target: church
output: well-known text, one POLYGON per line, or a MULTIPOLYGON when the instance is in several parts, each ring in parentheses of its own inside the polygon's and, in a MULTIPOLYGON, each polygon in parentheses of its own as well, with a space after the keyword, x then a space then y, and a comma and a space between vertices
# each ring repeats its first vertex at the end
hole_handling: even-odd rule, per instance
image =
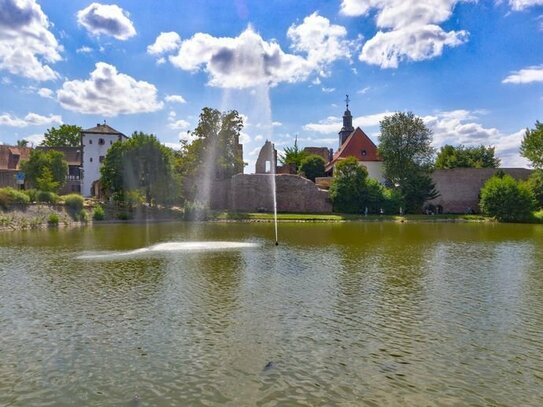
POLYGON ((343 116, 343 126, 339 132, 339 148, 326 165, 325 169, 326 173, 332 176, 335 165, 342 160, 352 156, 356 158, 360 165, 365 167, 368 172, 368 176, 382 183, 385 183, 383 162, 378 153, 377 147, 374 143, 360 127, 354 128, 352 115, 349 109, 349 99, 347 94, 346 103, 346 109, 343 116))

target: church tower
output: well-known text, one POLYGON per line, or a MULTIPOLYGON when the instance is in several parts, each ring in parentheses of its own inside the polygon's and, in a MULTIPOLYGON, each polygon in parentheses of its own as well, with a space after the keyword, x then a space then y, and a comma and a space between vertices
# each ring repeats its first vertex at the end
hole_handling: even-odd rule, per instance
POLYGON ((343 126, 339 133, 339 149, 354 130, 352 122, 352 117, 351 113, 349 109, 349 97, 347 94, 345 99, 346 105, 346 110, 343 116, 343 126))

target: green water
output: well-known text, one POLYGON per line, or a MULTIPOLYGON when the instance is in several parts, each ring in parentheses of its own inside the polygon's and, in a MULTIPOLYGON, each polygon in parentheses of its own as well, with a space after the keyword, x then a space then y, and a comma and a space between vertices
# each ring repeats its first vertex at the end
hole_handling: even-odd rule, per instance
POLYGON ((0 406, 358 406, 542 406, 543 398, 543 225, 346 223, 342 224, 292 224, 279 225, 280 246, 275 247, 272 224, 190 224, 104 225, 91 228, 0 233, 0 406), (211 250, 153 250, 129 252, 161 242, 220 241, 255 243, 254 247, 211 250), (77 259, 82 255, 99 256, 92 259, 77 259))

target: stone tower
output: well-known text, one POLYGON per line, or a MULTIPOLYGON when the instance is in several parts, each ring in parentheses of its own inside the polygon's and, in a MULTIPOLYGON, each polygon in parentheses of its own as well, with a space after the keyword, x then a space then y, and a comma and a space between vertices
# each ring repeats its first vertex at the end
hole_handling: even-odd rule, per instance
POLYGON ((349 97, 347 94, 345 99, 346 105, 346 110, 343 116, 343 126, 339 133, 339 147, 341 147, 348 137, 354 130, 352 122, 352 117, 351 113, 349 109, 349 97))

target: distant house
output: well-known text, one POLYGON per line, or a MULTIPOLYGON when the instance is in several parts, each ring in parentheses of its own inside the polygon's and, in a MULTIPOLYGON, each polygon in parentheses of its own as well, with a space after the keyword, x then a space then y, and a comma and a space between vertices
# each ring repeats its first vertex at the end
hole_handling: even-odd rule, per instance
POLYGON ((92 128, 81 131, 82 159, 82 167, 83 171, 82 178, 82 187, 81 191, 82 195, 88 197, 97 195, 96 185, 100 178, 100 170, 101 164, 105 157, 110 147, 117 141, 124 141, 129 140, 127 136, 104 123, 92 128))
POLYGON ((346 110, 343 116, 343 126, 339 133, 339 148, 330 161, 326 165, 325 170, 328 174, 332 175, 335 166, 338 162, 351 156, 355 157, 359 163, 367 169, 369 177, 383 183, 385 182, 383 167, 383 162, 378 153, 377 147, 364 131, 357 127, 355 130, 352 124, 352 117, 347 100, 346 110))
POLYGON ((36 150, 49 151, 56 151, 60 152, 64 155, 64 159, 68 165, 68 171, 66 175, 65 183, 59 191, 60 194, 81 193, 82 187, 82 179, 81 175, 82 169, 82 147, 44 147, 40 146, 36 148, 36 150))
POLYGON ((20 170, 21 162, 28 159, 32 149, 28 147, 23 147, 4 145, 0 145, 0 187, 17 187, 16 175, 20 170))

